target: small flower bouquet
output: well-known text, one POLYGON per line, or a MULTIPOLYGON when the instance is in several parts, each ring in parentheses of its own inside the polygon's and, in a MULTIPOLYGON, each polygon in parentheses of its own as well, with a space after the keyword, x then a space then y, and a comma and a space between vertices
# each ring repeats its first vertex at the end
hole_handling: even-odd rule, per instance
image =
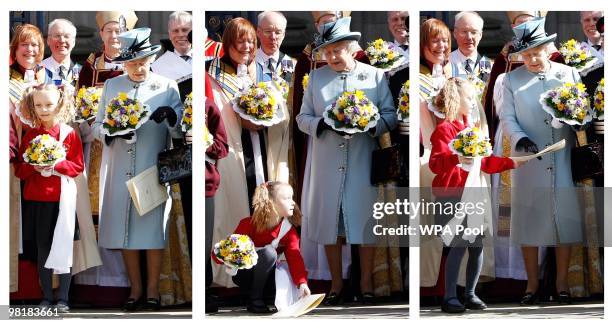
POLYGON ((150 115, 150 111, 147 105, 144 105, 137 100, 128 98, 127 94, 123 92, 119 92, 117 97, 113 98, 108 104, 106 108, 102 131, 106 135, 110 136, 123 135, 128 133, 137 129, 149 119, 150 115))
POLYGON ((257 264, 258 256, 256 252, 255 246, 251 239, 246 235, 232 234, 214 245, 213 253, 216 258, 224 263, 224 265, 233 270, 242 269, 249 269, 257 264))
POLYGON ((365 51, 371 65, 377 68, 386 70, 390 70, 394 68, 400 64, 400 60, 403 56, 399 53, 394 50, 392 44, 383 40, 380 38, 372 42, 369 42, 367 47, 365 51))
POLYGON ((596 88, 595 93, 593 96, 594 115, 596 119, 603 120, 604 118, 604 78, 602 78, 598 84, 596 88))
POLYGON ((74 121, 78 123, 91 120, 97 116, 99 100, 102 92, 102 88, 92 87, 82 87, 78 92, 75 101, 76 112, 75 114, 74 121))
POLYGON ((490 141, 481 130, 477 126, 472 128, 467 128, 458 133, 452 141, 448 145, 450 149, 454 154, 465 157, 486 157, 492 155, 492 147, 490 141))
POLYGON ((275 87, 276 87, 277 91, 281 93, 284 99, 287 100, 289 92, 289 86, 287 82, 282 78, 276 75, 273 75, 272 82, 275 87))
POLYGON ((486 85, 485 85, 484 81, 477 77, 476 75, 471 74, 469 75, 468 75, 467 79, 472 85, 474 87, 475 93, 479 101, 483 100, 482 99, 482 97, 486 85))
POLYGON ((45 167, 52 166, 59 161, 66 158, 66 151, 62 144, 59 141, 47 134, 42 134, 31 140, 23 155, 24 162, 36 166, 45 167))
POLYGON ((543 93, 540 97, 539 101, 543 109, 553 117, 553 127, 560 128, 559 120, 569 125, 584 125, 592 120, 592 115, 589 98, 583 83, 575 83, 566 82, 565 84, 543 93))
POLYGON ((340 131, 350 134, 364 132, 375 126, 380 116, 378 112, 378 108, 367 98, 362 90, 357 90, 353 91, 345 91, 335 102, 328 106, 323 114, 324 121, 334 129, 340 131))
POLYGON ((594 64, 596 60, 591 54, 587 46, 579 44, 575 39, 571 39, 560 45, 559 51, 563 57, 565 63, 569 66, 576 68, 579 72, 588 68, 594 64))
POLYGON ((182 129, 183 132, 186 132, 192 129, 192 93, 189 93, 186 98, 184 103, 184 107, 183 114, 181 121, 182 129))
POLYGON ((309 81, 309 74, 305 74, 303 78, 302 79, 302 84, 304 92, 305 92, 306 89, 308 85, 309 81))
POLYGON ((248 86, 238 94, 232 101, 234 110, 239 114, 241 118, 245 119, 257 125, 269 127, 280 122, 285 118, 283 111, 280 106, 280 100, 282 95, 277 91, 275 86, 265 82, 259 82, 248 86))
POLYGON ((398 98, 398 108, 397 112, 398 116, 398 120, 408 123, 409 121, 409 90, 410 82, 408 79, 403 85, 400 91, 398 98))

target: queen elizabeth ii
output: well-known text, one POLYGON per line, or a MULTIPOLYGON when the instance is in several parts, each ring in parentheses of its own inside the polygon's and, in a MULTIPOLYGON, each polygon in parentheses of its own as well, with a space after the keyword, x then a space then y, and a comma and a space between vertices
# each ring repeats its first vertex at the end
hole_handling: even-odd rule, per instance
POLYGON ((362 34, 350 31, 350 16, 320 26, 320 36, 316 41, 315 51, 322 51, 328 65, 312 71, 300 111, 296 118, 300 130, 311 137, 306 165, 311 167, 304 178, 303 198, 302 203, 308 215, 303 223, 304 235, 312 241, 324 245, 333 284, 325 302, 331 305, 340 303, 342 299, 342 280, 341 249, 342 237, 350 244, 360 244, 361 276, 361 291, 364 299, 372 297, 372 277, 373 248, 365 245, 373 243, 372 227, 368 227, 372 220, 372 207, 377 195, 376 190, 370 183, 372 152, 378 148, 377 137, 395 128, 397 120, 392 97, 383 71, 355 60, 355 53, 360 49, 357 42, 362 34), (326 109, 344 92, 362 90, 365 95, 378 109, 380 116, 374 127, 365 132, 357 133, 350 137, 334 129, 324 121, 323 116, 326 109))

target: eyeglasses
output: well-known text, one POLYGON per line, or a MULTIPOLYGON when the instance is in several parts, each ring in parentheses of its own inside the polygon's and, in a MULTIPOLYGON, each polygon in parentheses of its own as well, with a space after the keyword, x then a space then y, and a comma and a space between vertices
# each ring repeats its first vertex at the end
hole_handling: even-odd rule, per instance
POLYGON ((467 35, 474 37, 478 36, 482 34, 482 31, 478 30, 459 30, 458 32, 460 36, 465 37, 469 36, 467 35))
POLYGON ((285 31, 283 30, 263 30, 263 35, 267 37, 271 37, 273 35, 279 37, 285 34, 285 31))
POLYGON ((54 34, 48 35, 54 40, 61 40, 62 38, 65 39, 70 39, 74 38, 74 36, 70 34, 66 33, 64 34, 54 34))

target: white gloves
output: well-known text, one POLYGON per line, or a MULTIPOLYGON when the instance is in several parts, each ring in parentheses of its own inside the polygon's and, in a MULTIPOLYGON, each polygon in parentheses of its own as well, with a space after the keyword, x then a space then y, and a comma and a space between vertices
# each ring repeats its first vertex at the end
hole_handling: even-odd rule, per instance
POLYGON ((310 295, 311 293, 311 292, 307 284, 305 283, 301 283, 299 287, 299 297, 302 298, 310 295))

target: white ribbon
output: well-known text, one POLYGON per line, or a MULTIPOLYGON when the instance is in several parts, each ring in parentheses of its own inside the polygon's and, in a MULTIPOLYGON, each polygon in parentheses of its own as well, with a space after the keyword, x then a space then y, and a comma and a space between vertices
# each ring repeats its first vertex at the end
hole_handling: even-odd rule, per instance
MULTIPOLYGON (((449 221, 447 225, 454 232, 443 232, 441 237, 445 245, 449 246, 455 236, 455 231, 457 226, 462 224, 463 220, 467 217, 466 229, 470 229, 474 230, 479 228, 484 225, 483 231, 490 230, 491 215, 492 211, 491 207, 489 190, 486 179, 481 171, 482 157, 475 157, 472 164, 469 167, 468 174, 461 199, 461 203, 480 203, 484 204, 484 210, 483 214, 473 214, 469 215, 462 212, 463 217, 459 217, 456 211, 454 217, 449 221)), ((472 232, 464 232, 461 238, 473 244, 477 235, 472 232)))
MULTIPOLYGON (((75 226, 77 187, 73 178, 58 173, 54 171, 53 174, 59 176, 61 180, 61 190, 59 206, 59 212, 55 228, 50 252, 45 264, 45 268, 52 269, 54 274, 61 274, 70 273, 73 261, 73 242, 75 226)), ((60 143, 63 143, 68 134, 72 131, 72 128, 63 124, 60 127, 60 143)))

